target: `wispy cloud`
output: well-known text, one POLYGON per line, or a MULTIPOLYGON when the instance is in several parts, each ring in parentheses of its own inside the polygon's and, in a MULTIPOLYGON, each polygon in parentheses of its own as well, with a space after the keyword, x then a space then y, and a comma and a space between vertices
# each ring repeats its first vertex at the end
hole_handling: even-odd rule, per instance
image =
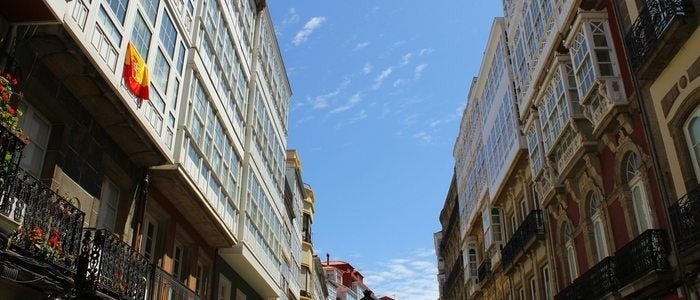
POLYGON ((362 73, 366 75, 370 73, 373 69, 373 65, 369 63, 366 63, 363 67, 362 73))
POLYGON ((368 270, 363 272, 365 276, 364 281, 378 295, 387 295, 397 299, 430 300, 438 298, 437 271, 435 253, 422 250, 406 257, 395 258, 379 264, 375 269, 368 270))
POLYGON ((433 138, 433 136, 429 133, 425 131, 421 131, 416 133, 412 136, 415 138, 422 144, 429 144, 432 142, 433 138))
POLYGON ((410 53, 408 53, 404 55, 403 54, 402 59, 401 66, 403 66, 409 64, 412 56, 414 54, 410 53))
POLYGON ((330 111, 331 115, 332 114, 343 112, 348 110, 352 108, 362 100, 362 96, 361 93, 357 93, 353 95, 346 101, 346 103, 330 111))
POLYGON ((285 15, 283 21, 282 20, 282 25, 285 25, 297 23, 299 20, 299 16, 295 8, 291 7, 285 15))
POLYGON ((364 42, 358 43, 353 50, 356 51, 362 49, 366 47, 370 44, 370 43, 366 41, 364 42))
POLYGON ((297 46, 306 41, 311 34, 317 29, 326 21, 326 17, 317 17, 319 16, 309 19, 301 30, 297 32, 292 42, 293 44, 297 46))
POLYGON ((419 79, 422 75, 423 71, 427 68, 428 64, 423 63, 415 67, 414 72, 414 77, 415 79, 419 79))
POLYGON ((434 49, 432 48, 424 48, 419 51, 419 56, 427 55, 432 53, 433 51, 434 53, 434 49))
POLYGON ((326 94, 316 96, 315 98, 309 100, 310 104, 313 109, 322 109, 327 107, 331 104, 329 101, 338 96, 342 90, 344 90, 351 82, 351 78, 347 77, 343 79, 343 80, 335 90, 326 94))
POLYGON ((407 81, 403 79, 399 79, 395 81, 394 80, 393 87, 399 87, 405 84, 406 82, 407 81))
POLYGON ((380 88, 383 82, 393 71, 393 67, 390 67, 385 69, 380 73, 380 75, 376 77, 372 86, 372 90, 376 90, 380 88))

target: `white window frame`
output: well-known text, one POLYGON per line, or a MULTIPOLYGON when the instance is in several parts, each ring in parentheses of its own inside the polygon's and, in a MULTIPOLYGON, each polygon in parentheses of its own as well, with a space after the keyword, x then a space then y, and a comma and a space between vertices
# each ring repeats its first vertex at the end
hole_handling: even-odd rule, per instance
POLYGON ((578 271, 576 259, 576 255, 574 241, 572 234, 571 226, 570 224, 566 224, 563 229, 564 231, 563 238, 564 242, 564 246, 566 253, 567 266, 568 270, 568 274, 570 278, 570 282, 573 282, 578 276, 578 271))
POLYGON ((155 252, 157 248, 158 236, 158 232, 159 222, 153 217, 147 213, 144 215, 143 228, 141 235, 141 252, 150 262, 156 264, 158 261, 155 252), (152 237, 149 233, 149 228, 153 227, 152 233, 152 237), (150 239, 151 243, 150 248, 148 243, 150 239))
POLYGON ((31 142, 25 146, 20 164, 21 167, 30 174, 37 178, 40 178, 45 158, 52 129, 52 124, 32 106, 25 101, 21 101, 17 106, 23 113, 19 120, 19 128, 22 128, 23 132, 30 138, 31 142), (43 132, 46 132, 45 137, 39 135, 43 132), (35 151, 40 153, 34 156, 35 151))
POLYGON ((231 300, 232 289, 231 281, 222 274, 219 274, 218 286, 217 293, 217 300, 231 300))
POLYGON ((535 276, 532 276, 529 281, 531 297, 531 299, 538 299, 540 298, 537 298, 538 292, 537 294, 538 287, 537 289, 537 284, 535 276))
POLYGON ((603 214, 601 206, 602 198, 599 192, 596 190, 589 193, 588 198, 589 207, 590 211, 590 215, 593 232, 593 239, 596 257, 597 261, 600 261, 604 258, 608 256, 607 245, 603 219, 603 214))
POLYGON ((636 222, 636 228, 640 234, 646 230, 654 227, 652 221, 648 197, 641 172, 639 169, 641 165, 639 155, 634 152, 629 152, 625 157, 623 168, 625 172, 627 182, 632 199, 632 204, 636 222), (635 192, 639 190, 639 194, 635 192))
MULTIPOLYGON (((700 183, 700 132, 692 132, 692 125, 696 122, 700 122, 700 107, 697 107, 687 119, 683 126, 683 131, 685 136, 686 142, 693 165, 693 169, 695 173, 697 182, 700 183)), ((700 126, 697 128, 700 129, 700 126)))
POLYGON ((550 281, 550 277, 548 265, 544 265, 541 269, 541 273, 542 281, 544 289, 544 299, 551 299, 551 294, 550 281))

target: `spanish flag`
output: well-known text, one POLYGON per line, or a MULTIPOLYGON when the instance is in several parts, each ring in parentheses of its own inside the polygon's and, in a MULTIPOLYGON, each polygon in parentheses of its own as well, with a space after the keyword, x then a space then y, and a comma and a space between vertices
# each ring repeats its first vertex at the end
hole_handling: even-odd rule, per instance
POLYGON ((130 43, 129 41, 126 53, 124 63, 123 78, 128 89, 140 100, 149 100, 149 88, 150 84, 149 77, 148 68, 145 62, 131 41, 130 43))

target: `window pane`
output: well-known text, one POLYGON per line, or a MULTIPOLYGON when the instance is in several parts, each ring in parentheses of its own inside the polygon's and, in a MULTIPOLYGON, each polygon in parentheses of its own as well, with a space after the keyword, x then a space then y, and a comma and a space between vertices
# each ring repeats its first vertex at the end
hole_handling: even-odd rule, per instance
POLYGON ((640 233, 650 228, 648 217, 646 211, 647 211, 646 207, 646 199, 644 199, 643 193, 640 186, 634 186, 632 192, 635 214, 636 214, 638 227, 640 233))
POLYGON ((132 40, 136 48, 141 56, 146 60, 148 56, 148 52, 150 44, 151 36, 151 32, 148 28, 145 21, 141 15, 137 14, 132 34, 132 40))
POLYGON ((174 54, 175 44, 177 36, 177 32, 173 23, 169 15, 164 13, 161 19, 160 31, 159 36, 162 43, 171 58, 172 58, 174 54))
POLYGON ((161 89, 164 93, 167 89, 168 77, 170 70, 170 66, 165 56, 162 51, 158 51, 154 64, 153 73, 153 80, 161 89))
POLYGON ((106 0, 107 3, 112 11, 122 24, 124 22, 124 18, 126 13, 126 8, 128 4, 128 0, 106 0))
POLYGON ((156 16, 157 16, 158 0, 141 0, 141 4, 144 9, 145 10, 149 20, 150 20, 151 24, 155 24, 156 16))

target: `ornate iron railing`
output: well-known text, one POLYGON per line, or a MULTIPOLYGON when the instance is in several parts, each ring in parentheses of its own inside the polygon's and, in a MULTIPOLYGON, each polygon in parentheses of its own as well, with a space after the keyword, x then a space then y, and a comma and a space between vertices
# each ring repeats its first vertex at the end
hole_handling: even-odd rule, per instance
POLYGON ((532 210, 525 219, 501 251, 502 260, 502 264, 505 268, 512 264, 516 256, 524 250, 525 246, 537 236, 544 236, 544 224, 542 210, 532 210))
POLYGON ((26 173, 21 168, 14 168, 13 172, 8 172, 4 174, 0 190, 0 212, 4 218, 8 218, 19 226, 13 234, 10 242, 13 248, 25 255, 40 259, 63 268, 66 274, 71 274, 75 272, 74 262, 78 255, 80 248, 80 236, 85 214, 73 205, 70 201, 59 195, 37 179, 26 173))
POLYGON ((165 299, 190 300, 200 300, 201 297, 178 280, 160 268, 152 265, 153 271, 152 279, 151 281, 152 285, 150 288, 147 299, 154 299, 152 300, 165 299))
POLYGON ((695 11, 691 0, 647 0, 645 8, 640 13, 638 17, 633 24, 626 36, 626 40, 630 53, 630 62, 633 68, 637 68, 644 63, 648 56, 657 46, 663 34, 669 25, 676 17, 685 16, 695 11))
POLYGON ((616 273, 618 276, 620 284, 623 286, 654 270, 669 270, 670 268, 668 257, 670 253, 666 233, 664 230, 656 229, 649 229, 621 248, 616 253, 616 273))
POLYGON ((120 299, 142 300, 145 296, 147 283, 147 276, 150 272, 150 265, 147 259, 109 231, 103 229, 99 230, 93 228, 83 230, 82 249, 78 261, 78 268, 76 278, 76 286, 79 297, 88 297, 96 295, 98 291, 120 299))
POLYGON ((8 182, 7 177, 9 176, 13 176, 15 171, 17 170, 21 159, 22 151, 26 145, 26 141, 20 138, 9 130, 4 126, 0 124, 0 157, 2 168, 0 168, 0 186, 5 182, 8 182))
POLYGON ((491 272, 491 262, 490 258, 486 258, 480 265, 477 272, 477 277, 480 284, 484 282, 490 274, 491 272))
POLYGON ((618 286, 618 280, 615 272, 616 266, 616 258, 610 255, 602 260, 578 278, 570 285, 555 296, 555 300, 578 299, 599 299, 607 294, 616 290, 618 286))
POLYGON ((697 188, 682 197, 676 202, 670 206, 671 221, 679 251, 685 251, 700 243, 700 188, 697 188))

